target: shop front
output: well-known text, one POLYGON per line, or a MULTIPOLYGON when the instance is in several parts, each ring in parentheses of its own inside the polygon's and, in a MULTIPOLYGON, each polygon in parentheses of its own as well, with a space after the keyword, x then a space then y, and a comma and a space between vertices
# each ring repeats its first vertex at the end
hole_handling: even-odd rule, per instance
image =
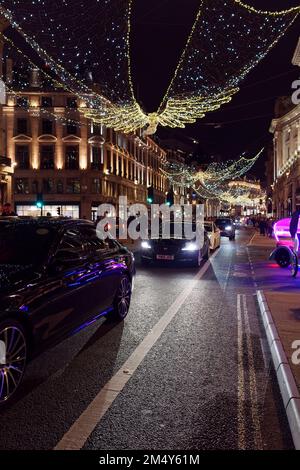
POLYGON ((43 215, 44 216, 58 217, 60 216, 77 219, 80 217, 80 205, 75 203, 70 204, 54 202, 55 203, 45 202, 43 209, 37 208, 36 203, 28 203, 24 204, 24 202, 15 202, 15 210, 18 216, 29 216, 34 217, 43 215))

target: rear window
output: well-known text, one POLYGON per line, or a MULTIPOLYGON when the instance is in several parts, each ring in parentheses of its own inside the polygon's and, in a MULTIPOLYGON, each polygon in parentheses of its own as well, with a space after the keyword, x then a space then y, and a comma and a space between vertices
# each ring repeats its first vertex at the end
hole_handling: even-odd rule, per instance
POLYGON ((21 265, 37 265, 43 262, 47 256, 54 239, 55 233, 53 227, 39 225, 25 224, 0 224, 0 265, 6 264, 21 265))

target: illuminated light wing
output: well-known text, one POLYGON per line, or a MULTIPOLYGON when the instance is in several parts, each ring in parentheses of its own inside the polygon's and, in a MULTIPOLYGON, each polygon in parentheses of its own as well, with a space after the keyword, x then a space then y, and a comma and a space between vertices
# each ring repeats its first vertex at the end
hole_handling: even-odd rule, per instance
POLYGON ((278 41, 299 14, 300 7, 278 12, 259 11, 238 0, 202 0, 193 26, 169 87, 157 112, 148 115, 141 109, 134 96, 131 72, 130 41, 132 0, 92 0, 88 2, 73 0, 72 4, 65 0, 29 2, 25 0, 0 0, 0 12, 10 21, 12 26, 25 40, 50 69, 60 87, 75 94, 86 106, 82 111, 86 117, 119 131, 130 132, 145 127, 145 135, 155 133, 158 125, 173 127, 182 127, 204 117, 207 113, 216 110, 229 101, 238 90, 241 82, 247 75, 267 54, 278 41), (92 83, 99 83, 98 92, 92 83), (88 79, 85 72, 91 72, 88 79))
POLYGON ((203 118, 207 112, 213 111, 219 109, 222 105, 231 101, 233 95, 238 92, 238 87, 218 95, 205 98, 205 97, 192 96, 189 98, 172 98, 168 99, 165 110, 157 115, 158 122, 163 126, 176 127, 185 127, 186 124, 193 123, 198 119, 203 118))
POLYGON ((112 128, 116 131, 122 131, 126 133, 134 132, 136 129, 145 127, 149 122, 148 116, 142 111, 138 103, 134 102, 129 104, 117 105, 112 104, 101 109, 82 108, 80 111, 85 117, 91 119, 95 122, 107 126, 108 128, 112 128))
POLYGON ((294 8, 280 12, 267 12, 259 11, 237 0, 203 0, 200 7, 186 45, 184 49, 172 80, 157 113, 159 124, 174 127, 182 127, 188 123, 192 123, 209 112, 214 111, 229 101, 233 94, 237 92, 242 81, 247 75, 268 53, 281 37, 296 18, 300 11, 300 7, 294 8))
MULTIPOLYGON (((252 158, 248 159, 242 156, 236 161, 229 161, 222 163, 210 164, 206 170, 197 170, 194 168, 190 168, 185 165, 180 165, 169 162, 169 168, 161 171, 172 183, 182 187, 192 187, 201 198, 210 199, 218 199, 226 202, 243 201, 248 201, 252 196, 257 185, 242 181, 237 180, 249 171, 261 155, 264 150, 263 148, 252 158)), ((257 197, 262 198, 260 193, 257 197)))

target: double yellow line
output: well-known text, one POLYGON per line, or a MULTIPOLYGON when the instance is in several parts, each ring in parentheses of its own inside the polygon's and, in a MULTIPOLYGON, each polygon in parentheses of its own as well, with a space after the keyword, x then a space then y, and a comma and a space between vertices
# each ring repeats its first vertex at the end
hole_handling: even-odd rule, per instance
POLYGON ((238 407, 237 411, 238 427, 238 449, 243 450, 247 449, 246 420, 246 404, 250 401, 251 413, 251 417, 255 449, 259 450, 263 450, 263 442, 261 428, 256 376, 255 367, 253 342, 251 336, 251 331, 248 311, 247 306, 247 299, 245 294, 237 294, 237 324, 238 358, 238 407), (247 356, 248 371, 245 367, 245 353, 247 356), (245 382, 248 376, 248 384, 245 382), (247 395, 247 388, 248 390, 249 395, 247 395))

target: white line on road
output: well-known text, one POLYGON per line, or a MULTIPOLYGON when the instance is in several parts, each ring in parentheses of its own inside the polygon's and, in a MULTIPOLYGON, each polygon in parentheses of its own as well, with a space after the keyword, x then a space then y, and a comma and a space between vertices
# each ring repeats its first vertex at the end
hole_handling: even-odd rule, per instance
POLYGON ((251 238, 247 245, 247 246, 252 245, 252 242, 253 240, 256 236, 257 232, 255 232, 253 236, 251 238))
POLYGON ((243 327, 242 323, 241 300, 241 296, 239 293, 237 296, 237 319, 238 335, 237 339, 238 343, 238 412, 237 410, 238 416, 237 415, 238 423, 238 449, 245 450, 246 446, 245 439, 245 418, 244 414, 245 412, 244 408, 245 396, 245 377, 244 373, 243 352, 243 327))
MULTIPOLYGON (((111 406, 148 353, 156 343, 175 316, 198 282, 204 275, 210 266, 210 262, 207 261, 185 289, 176 299, 166 312, 139 345, 120 369, 106 384, 86 409, 79 417, 54 448, 54 450, 80 450, 83 446, 95 428, 111 406)), ((210 257, 211 261, 220 251, 218 251, 210 257)))
POLYGON ((250 323, 247 305, 246 296, 247 295, 243 294, 243 307, 245 324, 246 338, 248 354, 249 375, 250 385, 251 409, 252 414, 252 418, 254 429, 255 450, 263 450, 263 445, 259 413, 257 386, 255 367, 254 354, 253 349, 253 340, 252 342, 250 323))

